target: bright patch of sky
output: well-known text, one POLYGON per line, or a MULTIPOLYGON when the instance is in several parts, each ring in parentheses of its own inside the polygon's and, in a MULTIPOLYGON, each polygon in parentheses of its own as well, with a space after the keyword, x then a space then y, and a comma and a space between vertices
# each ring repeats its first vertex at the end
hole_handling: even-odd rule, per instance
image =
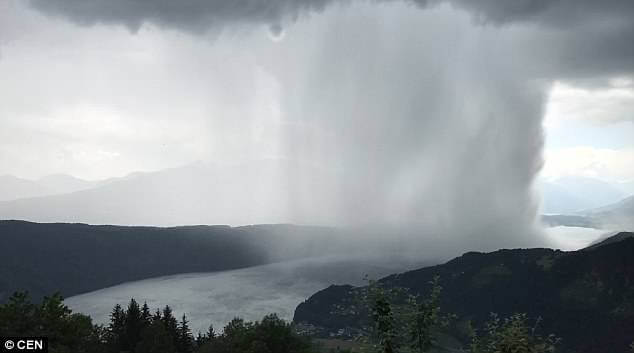
POLYGON ((542 171, 542 178, 551 179, 567 176, 579 176, 595 178, 610 182, 620 182, 634 180, 634 81, 629 78, 617 78, 600 88, 587 88, 557 81, 551 89, 544 122, 546 139, 544 153, 545 165, 542 171))

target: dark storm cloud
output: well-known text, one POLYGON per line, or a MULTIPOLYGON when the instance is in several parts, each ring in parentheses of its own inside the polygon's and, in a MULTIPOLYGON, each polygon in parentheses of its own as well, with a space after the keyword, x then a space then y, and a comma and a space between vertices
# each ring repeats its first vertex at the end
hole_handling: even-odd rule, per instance
POLYGON ((36 8, 46 13, 63 16, 79 24, 90 25, 98 23, 121 24, 127 27, 132 31, 137 31, 143 23, 150 22, 160 26, 164 26, 198 33, 230 24, 271 24, 279 27, 278 21, 288 18, 295 18, 300 14, 323 10, 332 0, 233 0, 229 1, 221 0, 189 0, 181 1, 159 0, 100 0, 94 1, 72 0, 34 0, 30 3, 36 8))
MULTIPOLYGON (((72 0, 30 0, 33 6, 45 12, 65 16, 79 23, 89 25, 97 23, 121 23, 135 30, 145 21, 186 30, 199 31, 212 27, 235 23, 274 23, 284 18, 294 18, 301 14, 316 11, 322 11, 326 6, 336 3, 349 3, 350 0, 189 0, 182 1, 154 0, 96 0, 92 1, 72 0)), ((613 21, 617 19, 631 23, 634 12, 634 2, 629 0, 607 0, 603 1, 585 0, 401 0, 423 7, 446 3, 465 9, 472 13, 480 20, 499 24, 517 22, 537 22, 558 27, 582 25, 589 21, 613 21)), ((399 0, 379 0, 375 3, 394 2, 399 0)))
MULTIPOLYGON (((567 79, 590 77, 597 74, 612 75, 629 74, 634 68, 634 47, 631 43, 634 37, 634 0, 516 0, 402 0, 423 8, 445 3, 469 12, 477 23, 494 25, 533 24, 549 32, 527 40, 527 54, 535 57, 540 62, 536 76, 557 77, 567 79)), ((322 11, 330 5, 352 3, 348 0, 188 0, 184 1, 118 0, 30 0, 33 7, 45 13, 64 17, 80 25, 93 25, 99 23, 123 25, 135 32, 146 22, 165 27, 196 33, 203 33, 210 30, 220 30, 228 26, 253 25, 266 25, 275 38, 283 32, 283 24, 295 20, 299 16, 322 11)), ((392 3, 400 0, 379 0, 375 3, 392 3)))
MULTIPOLYGON (((604 1, 584 0, 518 0, 514 1, 500 0, 444 0, 450 3, 474 13, 479 19, 495 23, 528 22, 537 22, 558 27, 573 26, 583 24, 590 20, 612 20, 615 16, 624 19, 630 19, 634 12, 634 2, 627 0, 608 0, 604 1)), ((428 3, 423 0, 423 4, 428 3)))

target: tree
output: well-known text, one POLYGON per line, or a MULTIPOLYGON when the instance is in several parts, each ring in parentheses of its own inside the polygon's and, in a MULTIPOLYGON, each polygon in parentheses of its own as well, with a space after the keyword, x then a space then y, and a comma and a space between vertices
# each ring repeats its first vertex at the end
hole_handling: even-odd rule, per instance
POLYGON ((427 297, 421 299, 420 296, 410 296, 408 300, 410 307, 413 308, 413 316, 409 324, 410 340, 410 346, 414 349, 421 353, 430 350, 435 342, 434 332, 442 327, 446 327, 452 317, 451 315, 444 315, 441 313, 440 300, 442 289, 439 283, 440 279, 437 275, 430 283, 431 289, 427 297))
POLYGON ((0 304, 0 334, 10 336, 43 336, 48 337, 50 346, 49 351, 53 353, 64 352, 100 352, 103 350, 98 346, 103 346, 103 329, 92 324, 91 318, 85 315, 74 313, 64 304, 62 296, 57 293, 49 297, 45 297, 39 305, 32 304, 27 292, 18 292, 11 297, 6 304, 0 304))
POLYGON ((28 292, 15 292, 8 300, 6 304, 0 306, 0 330, 3 336, 25 336, 29 334, 37 324, 35 321, 36 311, 36 306, 30 302, 28 292))
POLYGON ((134 351, 137 353, 174 353, 176 349, 174 345, 173 339, 166 329, 164 324, 160 321, 156 320, 150 323, 146 328, 144 328, 141 334, 141 338, 134 351))
POLYGON ((126 312, 125 317, 124 340, 123 346, 124 350, 129 351, 133 351, 137 344, 140 340, 141 336, 141 332, 144 326, 144 321, 142 317, 142 313, 140 308, 137 302, 132 298, 129 303, 126 312))
POLYGON ((209 342, 213 341, 216 337, 216 335, 214 330, 213 325, 210 325, 207 332, 205 334, 201 334, 201 332, 198 332, 198 334, 195 340, 196 346, 200 347, 208 342, 209 342))
POLYGON ((290 324, 281 319, 275 314, 268 314, 260 322, 256 322, 253 326, 253 336, 250 350, 261 352, 304 352, 310 349, 310 343, 305 339, 295 334, 290 324))
POLYGON ((307 338, 297 335, 293 330, 292 326, 274 314, 267 315, 260 322, 249 322, 236 318, 226 325, 221 335, 217 335, 211 325, 205 335, 199 334, 196 350, 187 318, 184 314, 179 322, 175 319, 169 306, 151 316, 149 307, 145 303, 141 309, 135 300, 131 299, 125 310, 119 304, 115 305, 110 315, 110 322, 107 327, 92 325, 91 317, 73 312, 63 304, 63 298, 58 294, 44 298, 41 304, 35 305, 31 303, 26 293, 15 293, 6 304, 0 304, 0 331, 3 335, 44 336, 49 338, 49 352, 54 353, 119 353, 124 352, 147 353, 309 353, 311 346, 307 338))
POLYGON ((353 299, 356 303, 347 308, 343 307, 337 308, 340 313, 355 315, 367 312, 370 323, 369 331, 363 333, 365 339, 375 343, 383 353, 397 352, 400 346, 408 346, 419 352, 426 352, 434 346, 436 332, 448 324, 452 316, 442 314, 439 303, 442 289, 439 283, 439 277, 435 277, 430 283, 431 288, 429 294, 425 297, 410 294, 408 289, 396 286, 388 286, 387 283, 366 278, 367 286, 357 289, 353 299))
POLYGON ((374 323, 374 327, 382 352, 387 353, 394 353, 397 345, 396 340, 395 321, 391 304, 386 297, 379 297, 371 305, 371 317, 374 323))
POLYGON ((167 305, 163 308, 161 320, 167 332, 172 338, 175 346, 178 335, 177 330, 178 332, 178 324, 176 319, 172 313, 172 309, 167 305))
POLYGON ((150 325, 149 324, 152 318, 152 314, 151 313, 148 304, 147 306, 147 302, 144 302, 144 303, 141 310, 141 317, 144 324, 144 326, 150 325))
POLYGON ((252 331, 253 324, 250 322, 246 322, 240 318, 234 318, 225 326, 223 334, 219 341, 231 352, 244 352, 248 347, 250 339, 250 334, 252 331))
POLYGON ((162 321, 162 317, 161 312, 158 308, 153 315, 151 319, 151 322, 155 322, 162 321))
POLYGON ((109 325, 107 329, 107 338, 108 344, 112 350, 118 352, 124 350, 123 341, 125 330, 126 314, 120 305, 116 304, 113 309, 110 315, 110 321, 109 325))
POLYGON ((188 325, 188 322, 184 313, 181 320, 179 325, 177 335, 178 333, 177 342, 177 351, 180 353, 193 353, 193 339, 191 331, 188 325))
POLYGON ((470 347, 470 353, 551 353, 556 351, 556 346, 561 340, 552 334, 544 337, 537 333, 537 328, 541 319, 537 319, 533 327, 529 326, 526 314, 515 314, 502 320, 492 312, 491 319, 485 324, 484 335, 478 336, 475 331, 472 334, 472 341, 470 347))
POLYGON ((214 330, 213 325, 210 324, 210 325, 206 334, 206 336, 208 339, 212 339, 216 337, 215 331, 214 330))
POLYGON ((307 353, 311 351, 311 345, 308 338, 297 335, 293 330, 292 326, 274 314, 266 315, 260 322, 249 322, 239 318, 235 318, 225 326, 222 334, 215 336, 212 329, 204 337, 215 337, 205 342, 198 350, 197 353, 307 353))

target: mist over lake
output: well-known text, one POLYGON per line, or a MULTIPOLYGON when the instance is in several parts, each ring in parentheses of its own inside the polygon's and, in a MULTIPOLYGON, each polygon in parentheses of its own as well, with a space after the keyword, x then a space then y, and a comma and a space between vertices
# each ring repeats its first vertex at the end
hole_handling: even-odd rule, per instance
POLYGON ((424 265, 423 261, 416 263, 403 261, 397 258, 389 259, 368 258, 364 259, 348 259, 333 257, 325 257, 271 264, 237 270, 206 273, 195 273, 161 277, 127 283, 67 298, 65 302, 72 310, 90 315, 98 323, 107 323, 113 306, 118 303, 124 306, 132 297, 140 303, 146 302, 152 309, 170 305, 178 317, 187 314, 193 332, 205 332, 211 323, 217 331, 236 316, 249 320, 257 320, 270 313, 276 313, 282 318, 291 320, 296 306, 315 292, 325 288, 332 284, 363 284, 365 275, 376 278, 424 265))

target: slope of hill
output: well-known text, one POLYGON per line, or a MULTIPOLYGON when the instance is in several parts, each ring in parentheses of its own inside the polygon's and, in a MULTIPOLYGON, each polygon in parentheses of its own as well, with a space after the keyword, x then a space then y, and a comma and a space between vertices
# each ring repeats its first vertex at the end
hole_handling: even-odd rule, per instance
MULTIPOLYGON (((623 352, 634 339, 634 246, 634 240, 631 236, 617 235, 622 241, 608 242, 589 251, 564 252, 547 249, 529 249, 501 250, 490 253, 467 253, 442 265, 428 267, 384 278, 380 281, 389 286, 399 286, 408 288, 415 293, 426 293, 429 289, 429 281, 438 274, 444 289, 441 306, 444 310, 458 315, 460 324, 470 320, 481 324, 491 312, 507 315, 517 312, 524 312, 533 317, 542 316, 544 333, 554 332, 563 338, 564 351, 587 352, 623 352)), ((349 305, 352 301, 353 286, 332 286, 315 294, 296 308, 294 321, 307 323, 325 328, 326 332, 335 332, 342 327, 362 325, 364 316, 343 316, 332 309, 339 305, 349 305)), ((464 334, 458 330, 453 333, 458 337, 464 334)))
POLYGON ((628 238, 630 238, 634 237, 634 233, 630 232, 622 232, 603 238, 601 238, 591 244, 584 249, 585 250, 591 250, 608 244, 613 243, 619 242, 628 238))
POLYGON ((36 299, 59 290, 65 297, 110 286, 124 282, 159 276, 191 272, 206 272, 240 268, 283 260, 308 256, 310 251, 324 249, 332 243, 333 231, 325 228, 284 225, 267 225, 232 228, 228 226, 196 226, 167 228, 145 227, 95 226, 83 224, 43 224, 18 221, 0 221, 0 248, 3 252, 0 258, 0 303, 15 290, 29 290, 36 299))

